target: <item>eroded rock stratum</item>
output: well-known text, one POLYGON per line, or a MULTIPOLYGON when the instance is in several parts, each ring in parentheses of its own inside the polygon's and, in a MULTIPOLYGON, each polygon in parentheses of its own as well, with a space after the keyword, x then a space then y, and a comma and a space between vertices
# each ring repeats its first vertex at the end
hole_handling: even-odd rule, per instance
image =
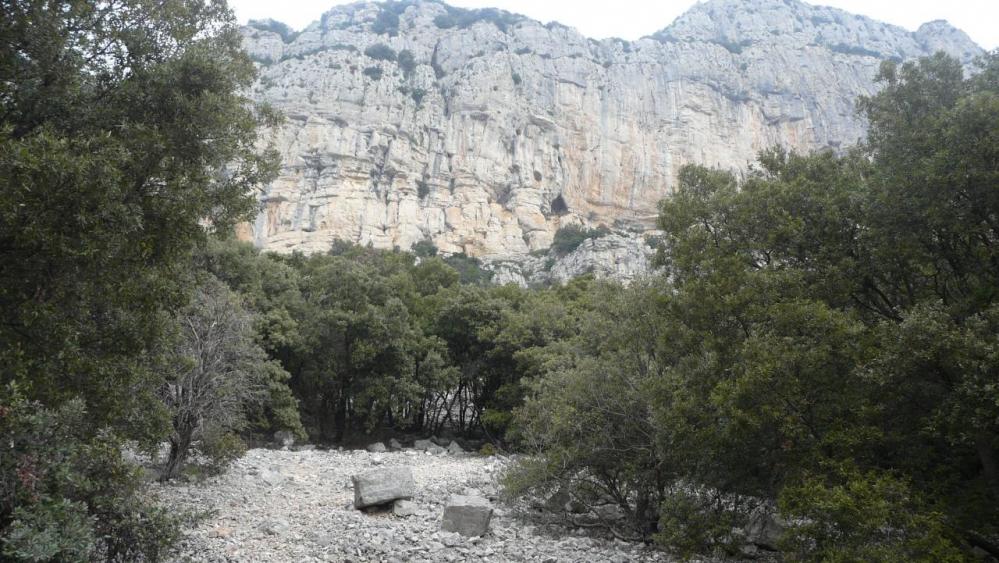
POLYGON ((932 22, 913 32, 834 9, 811 6, 795 0, 713 0, 702 3, 653 36, 634 41, 588 39, 571 29, 496 11, 470 12, 428 0, 358 4, 336 7, 299 34, 283 36, 259 25, 244 29, 246 47, 260 66, 260 78, 251 91, 255 99, 269 102, 287 114, 286 124, 266 135, 284 158, 280 177, 261 189, 259 217, 240 234, 264 249, 279 251, 326 251, 334 238, 382 248, 404 248, 428 238, 444 253, 461 253, 494 259, 515 258, 549 246, 558 227, 568 223, 599 224, 638 234, 652 226, 658 201, 672 189, 680 166, 695 163, 743 171, 761 149, 777 144, 802 151, 850 146, 864 135, 864 124, 854 111, 856 98, 875 91, 874 77, 882 59, 906 60, 943 50, 968 62, 981 51, 965 34, 943 22, 932 22))

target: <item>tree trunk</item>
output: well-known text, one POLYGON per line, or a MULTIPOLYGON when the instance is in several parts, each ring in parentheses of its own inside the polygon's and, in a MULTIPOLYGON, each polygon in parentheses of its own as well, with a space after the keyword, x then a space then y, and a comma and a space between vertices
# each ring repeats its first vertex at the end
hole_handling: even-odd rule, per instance
POLYGON ((992 434, 987 430, 982 430, 976 436, 976 440, 975 444, 982 466, 985 479, 993 494, 999 497, 999 466, 996 461, 995 452, 992 444, 993 440, 992 434))
POLYGON ((340 396, 337 402, 337 406, 334 418, 335 426, 336 426, 335 443, 342 444, 347 434, 346 428, 347 412, 347 397, 345 392, 341 391, 340 396))
POLYGON ((193 428, 186 428, 186 427, 170 438, 170 450, 168 459, 163 473, 160 478, 161 481, 167 481, 175 478, 179 475, 188 454, 192 440, 193 434, 193 428))

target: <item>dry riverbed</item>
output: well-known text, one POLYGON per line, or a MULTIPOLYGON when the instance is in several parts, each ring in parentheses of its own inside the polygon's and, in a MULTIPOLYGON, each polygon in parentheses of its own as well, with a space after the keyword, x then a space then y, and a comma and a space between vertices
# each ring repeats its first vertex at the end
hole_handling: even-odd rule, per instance
POLYGON ((535 525, 498 500, 496 480, 505 462, 504 458, 473 455, 435 455, 411 450, 385 453, 310 450, 300 451, 253 449, 224 474, 198 483, 153 485, 165 504, 187 510, 210 511, 210 515, 187 533, 177 561, 332 562, 488 561, 589 562, 669 561, 667 555, 629 542, 591 537, 587 531, 535 525), (354 509, 351 475, 380 467, 409 466, 416 480, 415 515, 396 517, 391 511, 367 513, 354 509), (491 499, 495 510, 489 533, 482 537, 468 538, 439 529, 445 503, 452 494, 481 494, 491 499))

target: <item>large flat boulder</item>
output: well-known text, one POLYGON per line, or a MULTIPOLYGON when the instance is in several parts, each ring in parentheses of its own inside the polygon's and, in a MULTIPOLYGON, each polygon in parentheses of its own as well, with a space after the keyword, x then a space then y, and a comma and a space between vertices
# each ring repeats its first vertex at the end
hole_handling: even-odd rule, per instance
POLYGON ((449 501, 444 510, 442 525, 444 531, 454 532, 468 537, 484 535, 488 530, 489 524, 494 510, 487 499, 477 496, 454 495, 449 501))
POLYGON ((363 508, 385 504, 400 499, 411 499, 415 494, 416 488, 411 469, 407 467, 391 467, 377 470, 358 475, 351 476, 354 488, 354 508, 363 508))

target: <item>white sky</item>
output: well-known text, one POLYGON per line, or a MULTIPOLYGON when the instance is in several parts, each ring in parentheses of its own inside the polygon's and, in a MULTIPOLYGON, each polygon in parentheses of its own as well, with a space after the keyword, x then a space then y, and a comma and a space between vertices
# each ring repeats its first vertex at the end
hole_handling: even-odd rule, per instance
MULTIPOLYGON (((598 39, 613 37, 633 40, 664 28, 696 2, 692 0, 447 0, 450 5, 469 8, 494 7, 521 14, 545 23, 554 20, 577 29, 586 36, 598 39)), ((999 0, 811 0, 811 4, 832 6, 914 30, 927 21, 944 19, 965 32, 980 45, 989 50, 999 47, 999 0)), ((272 18, 285 23, 296 29, 302 29, 334 5, 350 3, 354 0, 228 0, 242 24, 251 19, 272 18)))

